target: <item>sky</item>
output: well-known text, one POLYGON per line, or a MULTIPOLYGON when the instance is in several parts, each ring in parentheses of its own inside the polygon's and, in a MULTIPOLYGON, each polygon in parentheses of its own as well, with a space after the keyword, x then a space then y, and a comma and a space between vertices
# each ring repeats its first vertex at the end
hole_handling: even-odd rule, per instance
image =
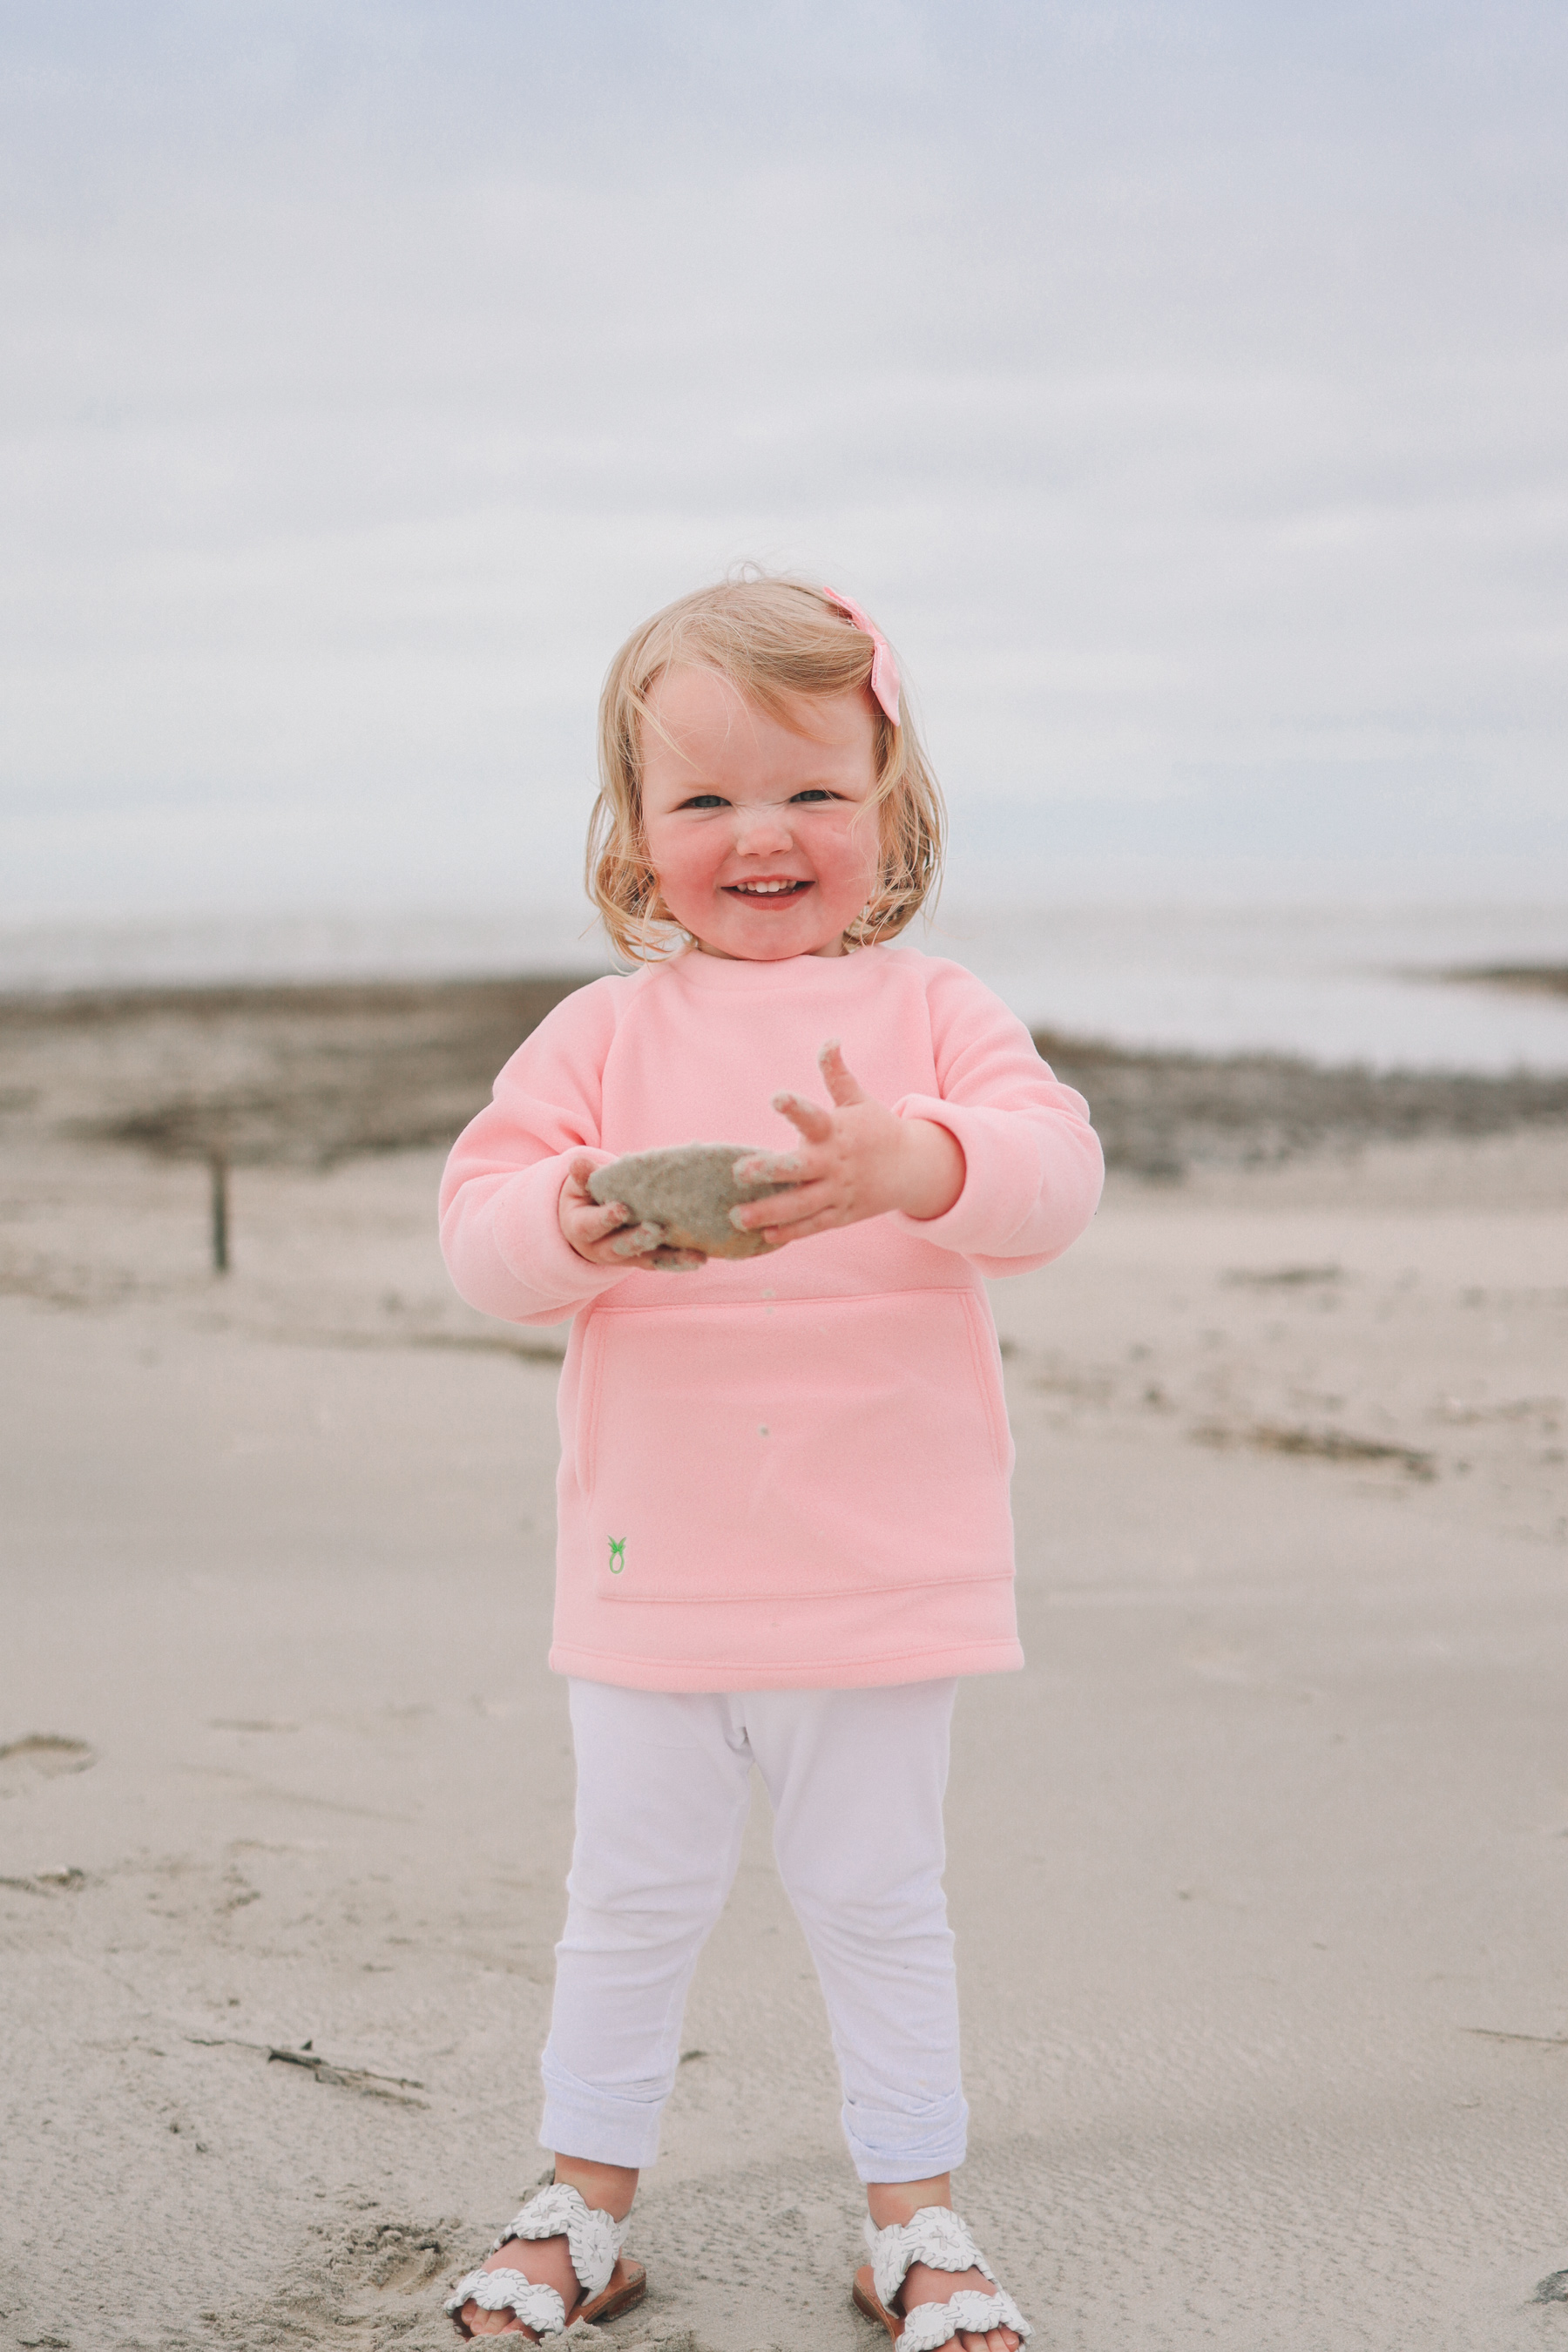
POLYGON ((0 3, 0 920, 479 908, 572 899, 593 782, 593 706, 615 647, 653 608, 746 561, 831 582, 868 605, 897 645, 953 814, 953 888, 975 898, 1568 898, 1568 13, 1556 4, 1230 5, 790 0, 752 8, 608 0, 0 3))

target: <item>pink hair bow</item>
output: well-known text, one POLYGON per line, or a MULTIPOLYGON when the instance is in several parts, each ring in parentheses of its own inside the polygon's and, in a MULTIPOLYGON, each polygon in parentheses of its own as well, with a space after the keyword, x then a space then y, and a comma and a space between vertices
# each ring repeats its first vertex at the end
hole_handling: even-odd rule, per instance
POLYGON ((847 596, 826 586, 820 591, 826 600, 847 614, 855 628, 870 638, 873 647, 873 658, 869 682, 873 695, 895 729, 900 725, 900 682, 897 664, 887 640, 865 611, 847 596))

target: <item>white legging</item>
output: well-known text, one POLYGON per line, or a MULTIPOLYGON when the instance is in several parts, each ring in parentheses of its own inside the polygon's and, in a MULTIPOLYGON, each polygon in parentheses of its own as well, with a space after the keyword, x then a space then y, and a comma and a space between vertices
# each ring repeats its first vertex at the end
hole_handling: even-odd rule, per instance
POLYGON ((646 1692, 573 1679, 569 1695, 577 1762, 576 1832, 549 2039, 541 2065, 547 2095, 539 2139, 552 2152, 639 2168, 656 2157, 661 2113, 675 2079, 685 1998, 700 1950, 721 1912, 738 1868, 753 1761, 773 1801, 776 1864, 816 1964, 842 2076, 844 2132, 861 2179, 894 2183, 941 2175, 963 2160, 967 2109, 961 2084, 954 1966, 942 1878, 945 1857, 942 1816, 955 1681, 885 1687, 712 1695, 646 1692))

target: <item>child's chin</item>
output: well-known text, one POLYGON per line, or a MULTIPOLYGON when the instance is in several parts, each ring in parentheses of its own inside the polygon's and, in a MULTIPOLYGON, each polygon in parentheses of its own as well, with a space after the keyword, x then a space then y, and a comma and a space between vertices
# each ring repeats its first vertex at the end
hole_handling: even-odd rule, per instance
POLYGON ((822 938, 819 929, 789 930, 783 927, 775 933, 759 927, 741 942, 729 947, 728 952, 743 960, 759 961, 779 961, 817 953, 836 946, 842 934, 836 932, 822 938))

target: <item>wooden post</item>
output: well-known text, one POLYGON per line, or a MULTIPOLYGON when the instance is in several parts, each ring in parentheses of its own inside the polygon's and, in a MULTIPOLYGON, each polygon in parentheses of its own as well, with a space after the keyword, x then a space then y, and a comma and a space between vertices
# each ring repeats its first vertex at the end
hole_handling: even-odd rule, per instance
POLYGON ((215 1149, 209 1154, 211 1183, 211 1228, 213 1267, 216 1274, 226 1274, 229 1269, 228 1236, 227 1159, 222 1151, 215 1149))

